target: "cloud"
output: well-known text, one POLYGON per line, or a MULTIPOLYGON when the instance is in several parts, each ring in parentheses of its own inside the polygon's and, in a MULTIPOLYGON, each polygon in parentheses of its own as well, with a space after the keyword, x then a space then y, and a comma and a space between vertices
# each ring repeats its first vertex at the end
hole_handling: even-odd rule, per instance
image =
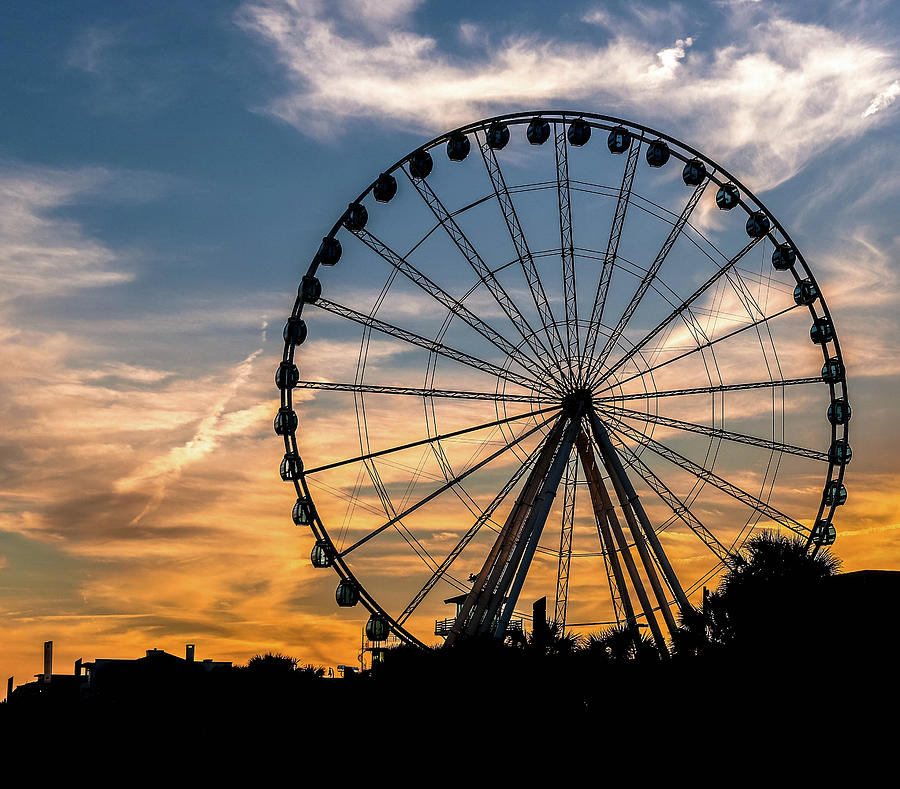
POLYGON ((106 115, 142 115, 161 109, 183 94, 197 72, 198 61, 176 51, 171 45, 171 32, 164 18, 146 15, 138 22, 130 20, 120 24, 99 23, 90 25, 80 30, 64 53, 66 65, 81 77, 87 89, 88 101, 83 102, 84 109, 106 115))
POLYGON ((96 25, 84 30, 75 40, 67 52, 66 63, 71 67, 95 75, 99 74, 109 67, 112 51, 122 43, 124 28, 101 25, 96 25))
POLYGON ((118 491, 129 492, 150 487, 154 492, 144 509, 130 521, 130 525, 137 524, 162 501, 168 486, 179 478, 185 466, 203 458, 215 450, 224 436, 241 435, 254 423, 258 423, 263 415, 267 416, 271 409, 267 402, 250 409, 226 414, 227 405, 250 377, 255 359, 263 352, 260 347, 242 361, 229 377, 230 381, 217 401, 202 420, 190 440, 180 446, 174 447, 164 456, 158 458, 139 472, 116 481, 118 491))
POLYGON ((133 274, 123 270, 122 262, 113 250, 96 240, 85 236, 79 224, 53 215, 55 210, 95 195, 113 179, 109 172, 100 168, 73 170, 57 170, 46 168, 5 166, 0 169, 0 276, 4 283, 0 303, 26 296, 47 296, 67 292, 79 288, 113 285, 131 281, 133 274))
MULTIPOLYGON (((883 88, 897 78, 896 56, 876 45, 818 25, 799 23, 772 14, 759 24, 742 24, 740 38, 725 30, 736 43, 714 45, 712 35, 704 36, 704 48, 686 30, 663 49, 633 33, 618 33, 602 45, 551 39, 539 34, 511 36, 477 56, 463 58, 441 47, 436 39, 413 30, 411 18, 366 34, 349 19, 340 23, 317 4, 274 1, 242 5, 237 24, 272 48, 285 71, 288 87, 265 110, 310 136, 331 136, 341 120, 354 118, 401 125, 420 131, 438 131, 495 111, 576 102, 598 110, 632 115, 636 120, 658 121, 690 142, 703 139, 707 152, 726 161, 762 189, 789 179, 826 146, 861 135, 874 119, 866 106, 881 108, 892 88, 883 88)), ((605 15, 587 12, 592 22, 604 23, 605 15)))
POLYGON ((900 93, 900 81, 895 81, 890 86, 875 97, 867 108, 862 114, 861 118, 866 118, 884 109, 892 104, 900 93))

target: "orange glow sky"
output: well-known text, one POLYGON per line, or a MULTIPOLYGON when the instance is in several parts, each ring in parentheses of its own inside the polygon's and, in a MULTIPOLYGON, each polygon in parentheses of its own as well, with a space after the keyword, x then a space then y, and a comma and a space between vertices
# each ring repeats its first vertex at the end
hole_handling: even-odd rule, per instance
MULTIPOLYGON (((42 641, 54 640, 57 671, 67 672, 76 658, 136 657, 152 646, 182 655, 185 642, 197 643, 198 657, 244 662, 255 653, 275 649, 321 665, 355 664, 365 613, 334 607, 334 575, 309 567, 311 536, 291 523, 292 491, 277 476, 283 448, 271 428, 279 397, 271 379, 282 353, 281 329, 306 262, 341 211, 379 171, 441 130, 499 112, 543 106, 575 106, 651 124, 705 151, 752 187, 802 247, 828 298, 847 361, 853 410, 849 500, 835 518, 843 569, 900 569, 898 396, 900 388, 896 206, 899 188, 897 10, 848 18, 846 7, 814 11, 768 3, 652 4, 565 3, 551 22, 527 3, 499 18, 474 7, 463 20, 424 0, 321 4, 261 0, 257 3, 211 2, 180 17, 141 10, 140 4, 89 3, 80 13, 12 12, 0 40, 33 42, 33 52, 0 45, 4 102, 14 117, 0 133, 0 673, 22 682, 41 670, 42 641)), ((300 422, 317 426, 302 441, 306 465, 357 452, 352 399, 305 393, 300 422)), ((303 377, 352 381, 360 334, 343 335, 317 314, 322 327, 300 356, 303 377)), ((368 560, 388 595, 409 558, 388 543, 368 560)), ((344 303, 365 303, 382 283, 361 281, 350 264, 331 275, 344 303)), ((402 376, 403 359, 376 338, 369 355, 384 381, 402 376)), ((429 535, 448 547, 458 513, 449 506, 429 510, 429 535)), ((689 571, 698 551, 672 532, 673 562, 689 571)), ((401 435, 406 414, 393 410, 372 446, 401 435)), ((811 352, 807 341, 783 343, 784 359, 801 365, 811 352)), ((697 225, 719 233, 724 221, 707 199, 697 225)), ((428 307, 411 299, 387 315, 421 317, 428 307)), ((803 494, 804 479, 787 475, 786 504, 803 494)), ((754 400, 735 399, 733 417, 753 419, 754 400)), ((466 414, 447 409, 442 426, 465 424, 466 414)), ((536 577, 552 580, 556 567, 537 562, 536 577)), ((356 475, 330 477, 331 484, 353 487, 356 475)), ((601 597, 603 584, 586 585, 587 600, 601 597)), ((342 505, 321 504, 341 520, 342 505)), ((734 369, 751 364, 735 352, 734 369)))

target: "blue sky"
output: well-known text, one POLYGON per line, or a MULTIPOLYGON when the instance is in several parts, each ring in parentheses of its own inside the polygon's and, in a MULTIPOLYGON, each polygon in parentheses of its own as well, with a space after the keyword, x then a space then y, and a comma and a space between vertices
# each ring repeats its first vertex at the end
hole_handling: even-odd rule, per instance
POLYGON ((898 286, 896 204, 900 192, 898 7, 888 2, 557 3, 273 2, 9 3, 0 12, 0 329, 5 370, 0 375, 3 507, 0 517, 0 602, 7 632, 1 670, 22 675, 34 667, 40 640, 55 637, 74 653, 100 647, 118 652, 193 639, 238 658, 270 645, 336 664, 353 648, 360 623, 327 610, 331 580, 318 592, 304 560, 309 545, 280 517, 290 497, 271 474, 281 454, 269 422, 276 403, 270 375, 281 352, 279 330, 315 244, 351 199, 382 169, 438 132, 494 113, 564 106, 616 115, 662 129, 719 160, 756 191, 804 249, 834 311, 853 380, 856 498, 841 553, 850 568, 898 566, 896 500, 880 494, 896 490, 898 286))

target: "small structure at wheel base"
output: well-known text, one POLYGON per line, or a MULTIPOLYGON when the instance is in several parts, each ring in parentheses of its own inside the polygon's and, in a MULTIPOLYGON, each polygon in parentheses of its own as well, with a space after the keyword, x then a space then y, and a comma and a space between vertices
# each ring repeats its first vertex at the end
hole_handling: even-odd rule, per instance
MULTIPOLYGON (((450 633, 458 615, 468 595, 464 593, 448 599, 443 602, 446 604, 456 604, 456 616, 451 618, 436 620, 434 634, 446 638, 450 633)), ((506 635, 517 634, 523 634, 523 618, 512 618, 507 626, 506 635)))

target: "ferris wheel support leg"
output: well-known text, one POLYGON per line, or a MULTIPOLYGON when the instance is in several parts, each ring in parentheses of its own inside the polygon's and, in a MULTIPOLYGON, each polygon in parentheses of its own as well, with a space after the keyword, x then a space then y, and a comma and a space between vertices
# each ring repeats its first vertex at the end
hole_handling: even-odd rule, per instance
MULTIPOLYGON (((647 541, 659 564, 667 582, 681 609, 689 609, 690 605, 686 595, 663 549, 638 496, 627 476, 605 428, 595 411, 591 410, 590 415, 592 430, 604 456, 613 467, 631 506, 640 523, 647 541)), ((668 611, 668 605, 663 610, 668 611)))
POLYGON ((503 595, 505 587, 497 591, 499 581, 520 533, 523 524, 549 468, 562 436, 566 419, 562 417, 555 424, 548 435, 543 448, 523 488, 515 502, 477 577, 472 589, 461 607, 444 645, 449 648, 462 636, 470 636, 478 633, 495 594, 503 595))
MULTIPOLYGON (((668 651, 662 631, 659 626, 651 603, 613 506, 608 492, 604 484, 589 444, 586 441, 585 452, 582 456, 585 473, 589 481, 595 512, 606 518, 613 532, 633 587, 654 640, 661 655, 668 656, 668 651)), ((635 616, 630 623, 633 637, 637 642, 638 630, 635 616)), ((622 587, 625 591, 623 602, 627 600, 633 614, 634 612, 622 577, 622 587)))
POLYGON ((565 473, 564 490, 564 498, 562 512, 555 606, 554 621, 560 629, 564 629, 566 620, 574 522, 577 481, 578 456, 576 452, 571 452, 565 473))
POLYGON ((574 409, 552 465, 530 512, 517 548, 524 544, 516 574, 494 632, 495 637, 502 639, 504 636, 535 553, 542 532, 571 453, 576 436, 580 428, 583 406, 574 409))
POLYGON ((612 572, 613 581, 624 613, 627 626, 636 634, 636 619, 624 576, 611 532, 611 524, 615 518, 615 526, 618 527, 618 521, 596 465, 588 437, 582 430, 577 441, 577 448, 588 485, 589 491, 597 525, 600 532, 601 542, 606 550, 606 557, 612 572))

